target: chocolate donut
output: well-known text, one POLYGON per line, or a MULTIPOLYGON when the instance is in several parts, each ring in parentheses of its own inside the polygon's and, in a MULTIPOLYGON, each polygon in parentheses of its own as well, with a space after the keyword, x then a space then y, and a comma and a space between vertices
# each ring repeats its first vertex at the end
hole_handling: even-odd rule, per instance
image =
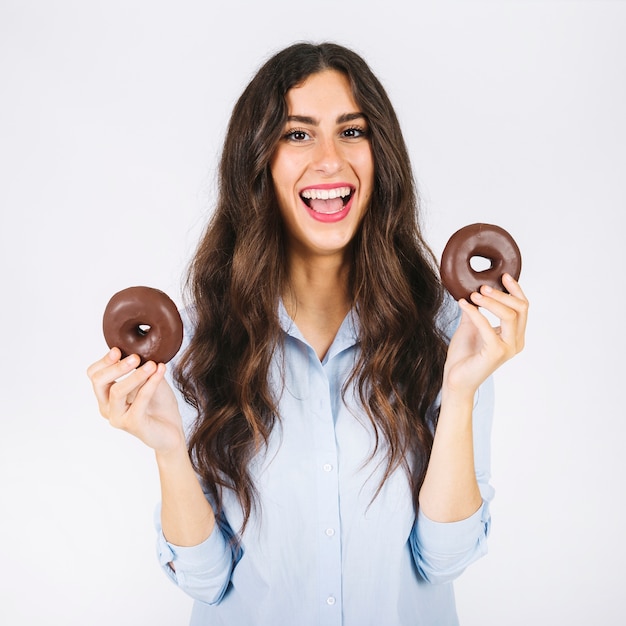
POLYGON ((502 275, 507 272, 517 280, 521 271, 521 253, 516 243, 509 233, 499 226, 481 223, 476 223, 464 227, 453 234, 446 245, 442 254, 440 272, 443 284, 456 300, 463 298, 468 300, 471 293, 479 290, 482 285, 488 285, 498 290, 507 292, 502 283, 502 275), (473 269, 470 262, 473 257, 483 257, 489 261, 490 265, 486 270, 478 271, 473 269))
POLYGON ((106 307, 103 317, 103 333, 108 346, 120 348, 123 358, 132 354, 139 354, 142 364, 148 361, 167 363, 178 351, 182 343, 183 335, 183 324, 176 305, 164 292, 150 287, 137 286, 127 288, 113 295, 106 307))

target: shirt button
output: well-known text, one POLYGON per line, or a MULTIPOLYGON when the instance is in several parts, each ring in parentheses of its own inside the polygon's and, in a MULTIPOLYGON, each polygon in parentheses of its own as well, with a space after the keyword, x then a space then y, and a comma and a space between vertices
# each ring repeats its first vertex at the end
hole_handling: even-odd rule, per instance
POLYGON ((328 605, 332 606, 333 605, 334 605, 336 601, 335 597, 331 596, 329 596, 326 601, 328 605))
POLYGON ((330 528, 328 528, 327 530, 326 528, 325 534, 329 537, 335 536, 334 535, 335 533, 334 529, 330 528))
POLYGON ((323 470, 326 472, 328 472, 332 471, 333 467, 332 465, 327 463, 323 465, 323 470))

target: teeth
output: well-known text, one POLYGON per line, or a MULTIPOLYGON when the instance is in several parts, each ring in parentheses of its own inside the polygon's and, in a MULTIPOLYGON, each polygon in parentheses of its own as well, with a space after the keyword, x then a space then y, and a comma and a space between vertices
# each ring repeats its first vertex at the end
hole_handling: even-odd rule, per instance
POLYGON ((333 199, 339 197, 345 197, 350 195, 351 191, 350 187, 338 187, 340 188, 326 189, 308 189, 303 191, 301 195, 306 199, 315 199, 324 200, 333 199))

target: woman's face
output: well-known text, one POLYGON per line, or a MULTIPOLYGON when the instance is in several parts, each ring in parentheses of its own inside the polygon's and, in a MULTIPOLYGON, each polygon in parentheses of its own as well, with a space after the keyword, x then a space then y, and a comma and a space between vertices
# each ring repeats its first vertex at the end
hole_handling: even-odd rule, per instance
POLYGON ((310 76, 300 85, 289 90, 286 97, 288 117, 284 132, 271 161, 271 172, 281 214, 287 230, 289 252, 305 257, 324 255, 343 254, 354 236, 366 212, 372 191, 374 172, 374 165, 366 119, 354 100, 348 80, 341 72, 326 70, 310 76))

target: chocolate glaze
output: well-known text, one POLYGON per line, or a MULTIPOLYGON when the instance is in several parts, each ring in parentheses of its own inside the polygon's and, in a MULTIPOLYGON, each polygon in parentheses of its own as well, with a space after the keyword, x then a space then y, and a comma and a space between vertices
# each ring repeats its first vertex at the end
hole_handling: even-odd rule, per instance
POLYGON ((181 347, 183 336, 183 324, 176 305, 164 292, 150 287, 137 286, 127 288, 113 295, 106 307, 103 317, 103 333, 108 346, 120 348, 123 358, 131 354, 139 354, 142 363, 152 361, 165 363, 172 359, 181 347), (146 331, 143 327, 149 327, 146 331))
POLYGON ((502 275, 509 272, 517 281, 521 271, 521 253, 516 243, 510 234, 499 226, 489 224, 475 223, 464 227, 454 233, 446 245, 442 254, 440 271, 442 282, 456 300, 464 298, 468 300, 471 293, 479 290, 480 286, 487 285, 499 290, 507 292, 502 283, 502 275), (485 270, 477 271, 470 266, 470 260, 477 256, 489 259, 491 266, 485 270))

